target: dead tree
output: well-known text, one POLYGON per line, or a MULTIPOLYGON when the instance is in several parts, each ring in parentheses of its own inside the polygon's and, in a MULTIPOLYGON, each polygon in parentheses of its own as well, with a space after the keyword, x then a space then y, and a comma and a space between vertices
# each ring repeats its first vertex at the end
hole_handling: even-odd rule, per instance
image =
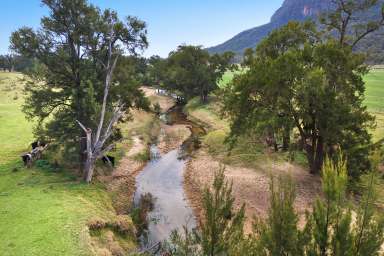
POLYGON ((107 61, 107 65, 103 64, 106 71, 106 75, 104 87, 104 92, 102 106, 100 114, 100 117, 96 133, 93 139, 92 129, 85 127, 79 120, 75 120, 84 131, 86 135, 86 159, 84 165, 84 179, 88 184, 92 179, 96 161, 101 158, 109 151, 115 146, 112 144, 105 146, 105 143, 112 134, 114 125, 117 123, 120 118, 124 113, 124 105, 119 101, 113 111, 112 116, 108 123, 108 124, 105 128, 104 126, 106 109, 108 100, 108 96, 112 81, 112 76, 117 62, 118 56, 114 57, 112 51, 113 47, 112 43, 112 39, 110 39, 109 42, 107 61))
MULTIPOLYGON (((119 56, 127 52, 135 54, 137 49, 143 49, 147 47, 145 23, 134 17, 127 17, 124 22, 119 20, 116 12, 109 10, 105 10, 95 22, 94 27, 90 28, 93 32, 86 35, 87 46, 83 49, 76 50, 84 56, 88 56, 90 61, 96 64, 100 64, 103 69, 105 76, 102 104, 98 122, 97 129, 93 132, 91 128, 81 123, 84 120, 75 120, 85 133, 86 137, 86 146, 83 172, 85 182, 91 182, 96 161, 101 158, 115 146, 109 142, 115 126, 126 110, 125 101, 130 106, 124 95, 118 99, 107 99, 112 85, 112 78, 117 62, 119 56), (106 114, 107 108, 110 113, 106 121, 106 114)), ((120 86, 117 82, 115 86, 120 86)))

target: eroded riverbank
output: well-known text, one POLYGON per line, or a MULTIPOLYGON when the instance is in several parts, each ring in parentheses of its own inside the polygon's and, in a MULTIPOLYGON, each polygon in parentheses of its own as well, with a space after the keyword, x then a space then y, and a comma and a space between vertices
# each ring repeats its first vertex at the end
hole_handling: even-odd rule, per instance
POLYGON ((154 199, 153 208, 147 216, 149 223, 142 240, 146 247, 168 239, 173 230, 179 230, 184 226, 190 229, 196 227, 196 219, 186 197, 184 190, 184 174, 186 162, 189 155, 194 149, 198 143, 198 137, 204 133, 204 129, 188 120, 186 115, 182 111, 182 106, 176 105, 161 118, 163 120, 162 131, 164 134, 159 137, 159 142, 151 146, 151 152, 152 158, 136 178, 136 185, 137 189, 135 193, 134 201, 137 206, 142 196, 150 193, 154 199), (187 134, 184 129, 189 129, 187 134), (168 143, 168 147, 163 145, 168 143))
POLYGON ((234 205, 238 210, 245 203, 245 214, 246 218, 244 230, 247 234, 252 232, 253 220, 255 215, 262 218, 267 216, 270 204, 270 180, 271 176, 289 176, 296 185, 296 193, 295 208, 299 215, 300 219, 300 225, 304 224, 305 211, 311 209, 313 203, 320 194, 321 188, 321 184, 320 177, 310 174, 304 167, 272 154, 266 150, 258 152, 253 151, 254 142, 251 138, 242 140, 243 145, 238 145, 230 155, 228 153, 230 152, 224 141, 229 131, 229 122, 219 115, 220 106, 214 98, 206 105, 201 105, 193 99, 186 107, 186 111, 190 119, 204 125, 208 131, 207 135, 203 138, 201 146, 188 161, 185 173, 185 191, 196 216, 201 220, 203 216, 202 203, 202 188, 212 184, 215 172, 221 168, 225 167, 225 175, 228 181, 233 183, 232 189, 235 200, 234 205), (258 154, 257 158, 254 156, 258 154))

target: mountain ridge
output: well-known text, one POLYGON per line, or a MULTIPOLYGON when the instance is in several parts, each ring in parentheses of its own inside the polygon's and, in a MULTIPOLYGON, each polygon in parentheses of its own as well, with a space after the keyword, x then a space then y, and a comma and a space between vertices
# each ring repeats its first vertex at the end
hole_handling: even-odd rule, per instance
MULTIPOLYGON (((292 20, 301 22, 310 19, 317 20, 319 15, 322 13, 333 9, 332 0, 285 0, 282 5, 272 16, 269 23, 246 30, 239 33, 230 39, 218 45, 206 49, 212 54, 217 53, 222 53, 226 51, 232 51, 237 55, 237 59, 240 59, 245 49, 250 48, 255 48, 259 42, 273 30, 278 28, 286 24, 292 20)), ((370 37, 372 40, 365 40, 365 43, 363 47, 374 46, 375 48, 379 47, 382 51, 384 48, 384 37, 378 41, 378 39, 377 34, 370 37)), ((373 10, 371 10, 366 13, 360 14, 364 17, 371 18, 375 16, 373 10)), ((383 3, 383 0, 379 0, 379 3, 383 3)))

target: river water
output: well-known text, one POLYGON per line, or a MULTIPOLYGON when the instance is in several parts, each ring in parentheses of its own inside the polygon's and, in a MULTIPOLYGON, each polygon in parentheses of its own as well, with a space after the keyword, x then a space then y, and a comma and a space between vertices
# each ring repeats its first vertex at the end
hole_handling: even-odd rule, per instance
POLYGON ((182 106, 177 105, 168 112, 163 120, 169 124, 186 124, 190 130, 192 135, 185 141, 179 149, 175 149, 164 155, 160 155, 155 144, 151 146, 151 159, 141 172, 136 178, 136 185, 137 189, 134 196, 134 201, 136 205, 139 201, 141 196, 150 192, 155 199, 154 204, 154 209, 148 215, 149 224, 146 232, 144 244, 148 246, 168 239, 172 231, 176 229, 180 230, 184 226, 190 229, 196 227, 196 220, 193 214, 192 208, 188 205, 183 187, 183 174, 188 155, 191 153, 198 137, 204 134, 204 129, 196 124, 188 120, 186 116, 182 111, 182 106))

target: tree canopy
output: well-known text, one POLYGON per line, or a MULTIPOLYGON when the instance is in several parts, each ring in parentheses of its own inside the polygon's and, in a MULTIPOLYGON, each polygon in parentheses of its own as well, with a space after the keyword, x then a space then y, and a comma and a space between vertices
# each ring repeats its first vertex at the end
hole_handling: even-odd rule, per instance
MULTIPOLYGON (((23 27, 12 34, 11 39, 11 46, 12 50, 23 57, 36 59, 40 65, 29 73, 29 81, 25 87, 28 94, 23 109, 28 118, 39 120, 35 132, 37 136, 46 138, 54 144, 63 146, 66 150, 66 156, 77 162, 75 151, 79 151, 82 132, 74 121, 78 120, 86 126, 94 129, 97 125, 96 116, 100 110, 103 96, 109 50, 111 49, 113 56, 121 56, 125 54, 134 54, 147 46, 145 23, 135 17, 128 17, 123 20, 119 19, 116 12, 108 9, 103 11, 84 0, 43 0, 42 3, 49 8, 49 15, 41 19, 41 27, 37 30, 27 27, 23 27)), ((144 102, 135 79, 131 77, 132 73, 124 74, 123 66, 127 66, 127 61, 122 56, 117 63, 117 73, 113 76, 107 108, 107 117, 117 102, 124 102, 124 110, 137 106, 144 102)))
MULTIPOLYGON (((299 145, 305 151, 310 169, 312 173, 319 173, 324 159, 327 154, 331 157, 340 149, 344 151, 348 160, 348 169, 351 176, 356 177, 364 170, 369 169, 368 153, 371 140, 368 129, 374 125, 374 119, 363 104, 365 88, 363 78, 368 71, 365 61, 365 54, 353 52, 353 48, 359 40, 370 32, 367 24, 363 30, 359 30, 354 34, 347 34, 356 26, 348 23, 345 13, 340 14, 341 10, 337 9, 335 13, 323 17, 322 22, 326 24, 324 30, 317 30, 315 24, 310 22, 304 23, 291 22, 287 25, 274 31, 260 43, 256 50, 248 50, 245 56, 243 64, 246 68, 246 72, 235 77, 233 84, 226 89, 224 100, 224 111, 229 117, 231 121, 231 133, 230 137, 234 142, 237 137, 246 132, 257 132, 265 135, 275 141, 282 137, 286 145, 293 133, 297 132, 300 138, 299 145), (343 30, 339 27, 345 25, 348 29, 343 30)), ((352 13, 371 6, 367 2, 364 6, 356 5, 349 3, 347 11, 352 13)), ((376 22, 374 28, 378 28, 381 24, 376 22)), ((336 2, 345 3, 341 0, 336 2)))
POLYGON ((209 94, 218 87, 218 82, 222 77, 225 71, 226 72, 228 68, 231 68, 231 62, 233 57, 233 53, 228 52, 221 55, 217 54, 211 55, 199 46, 193 46, 181 45, 177 50, 170 53, 167 62, 167 70, 165 80, 166 86, 168 89, 180 92, 184 98, 189 99, 196 96, 199 96, 202 102, 206 102, 209 94))
POLYGON ((3 55, 0 55, 0 69, 11 72, 16 71, 20 72, 24 72, 29 70, 33 68, 36 64, 36 60, 35 59, 27 58, 13 54, 7 54, 3 55))

